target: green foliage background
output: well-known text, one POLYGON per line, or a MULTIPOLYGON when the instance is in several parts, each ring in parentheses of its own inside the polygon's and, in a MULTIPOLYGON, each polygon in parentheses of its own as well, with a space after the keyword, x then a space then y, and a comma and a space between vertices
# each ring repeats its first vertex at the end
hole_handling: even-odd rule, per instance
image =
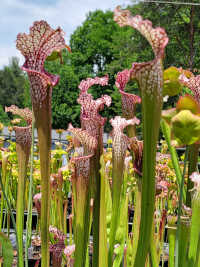
MULTIPOLYGON (((103 114, 109 119, 114 116, 121 114, 121 98, 115 86, 115 77, 117 73, 125 68, 130 68, 133 62, 141 62, 151 60, 153 57, 152 49, 145 39, 136 31, 130 27, 126 27, 120 28, 113 20, 113 14, 110 10, 105 12, 97 10, 88 14, 86 19, 81 26, 78 27, 71 36, 70 40, 71 54, 67 50, 63 52, 63 65, 59 60, 46 62, 45 68, 50 72, 55 73, 60 75, 60 82, 53 90, 52 104, 53 120, 53 128, 61 128, 66 129, 70 121, 75 126, 80 126, 79 116, 80 112, 80 107, 77 102, 77 98, 79 94, 78 86, 81 80, 90 77, 101 76, 107 74, 109 75, 109 85, 104 87, 95 86, 90 89, 95 99, 103 94, 109 94, 112 98, 112 104, 110 108, 106 108, 103 114)), ((183 5, 174 5, 158 3, 142 3, 134 5, 134 0, 132 5, 128 7, 133 15, 140 14, 143 18, 151 20, 154 26, 164 27, 169 37, 169 43, 166 49, 166 55, 164 64, 166 68, 170 66, 182 67, 191 70, 197 75, 200 68, 200 7, 195 7, 183 5)), ((0 120, 4 123, 8 123, 8 116, 4 112, 4 107, 12 104, 16 104, 20 107, 31 107, 29 91, 29 84, 26 74, 22 72, 19 66, 17 58, 12 58, 9 65, 0 70, 0 120)), ((136 84, 130 82, 127 87, 127 91, 137 94, 140 94, 136 84)), ((172 106, 177 97, 170 97, 165 107, 172 106)), ((140 117, 140 107, 137 108, 137 116, 140 117)), ((110 126, 107 122, 106 129, 108 132, 110 126)))

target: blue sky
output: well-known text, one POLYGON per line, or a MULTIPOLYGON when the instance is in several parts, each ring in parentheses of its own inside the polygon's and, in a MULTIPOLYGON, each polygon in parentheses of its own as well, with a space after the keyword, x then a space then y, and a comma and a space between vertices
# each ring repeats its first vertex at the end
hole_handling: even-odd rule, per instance
POLYGON ((0 31, 0 70, 4 66, 9 64, 9 60, 12 56, 16 56, 20 58, 20 64, 23 64, 24 59, 23 58, 18 51, 15 46, 16 37, 19 32, 24 32, 29 33, 29 28, 35 20, 45 20, 54 28, 59 26, 64 30, 65 34, 65 38, 68 43, 70 35, 85 19, 86 15, 89 11, 93 11, 97 9, 106 10, 113 10, 118 5, 125 7, 132 2, 129 0, 1 0, 0 31))

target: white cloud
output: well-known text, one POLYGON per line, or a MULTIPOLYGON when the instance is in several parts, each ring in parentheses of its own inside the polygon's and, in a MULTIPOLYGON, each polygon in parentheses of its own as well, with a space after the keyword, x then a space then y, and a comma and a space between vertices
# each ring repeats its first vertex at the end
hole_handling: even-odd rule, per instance
MULTIPOLYGON (((55 1, 50 0, 46 1, 36 0, 38 1, 30 0, 1 0, 1 8, 0 25, 0 68, 9 63, 9 58, 20 55, 15 46, 16 37, 19 32, 29 32, 29 28, 33 23, 33 21, 42 19, 47 20, 49 24, 53 27, 59 26, 63 29, 66 34, 66 40, 69 40, 70 34, 86 19, 86 15, 89 11, 93 11, 97 9, 107 10, 108 9, 113 10, 115 6, 120 5, 124 6, 129 4, 130 0, 79 0, 72 1, 60 0, 55 1)), ((23 63, 22 57, 20 56, 20 63, 23 63)))
POLYGON ((11 57, 18 57, 20 61, 21 65, 23 63, 24 59, 20 52, 16 49, 15 45, 13 45, 8 47, 6 46, 0 46, 0 67, 2 67, 8 65, 10 62, 11 57))

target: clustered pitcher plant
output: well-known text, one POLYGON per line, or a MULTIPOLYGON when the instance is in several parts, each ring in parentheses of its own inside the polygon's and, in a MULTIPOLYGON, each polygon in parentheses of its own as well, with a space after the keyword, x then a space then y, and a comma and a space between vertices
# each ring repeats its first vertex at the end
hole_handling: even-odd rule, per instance
MULTIPOLYGON (((164 244, 168 243, 169 249, 167 262, 169 267, 200 267, 200 175, 197 168, 200 142, 200 75, 196 76, 190 71, 174 67, 164 70, 163 63, 165 55, 165 48, 169 40, 164 29, 152 25, 151 21, 143 19, 140 15, 132 16, 130 12, 117 7, 114 12, 114 20, 120 27, 129 26, 140 32, 150 45, 155 56, 151 61, 139 63, 133 62, 131 68, 116 73, 115 85, 121 94, 122 116, 117 115, 109 121, 112 128, 107 146, 103 137, 106 118, 101 115, 101 111, 110 107, 112 100, 107 94, 95 100, 89 90, 92 86, 109 86, 109 76, 87 78, 79 83, 79 96, 77 101, 80 105, 80 128, 74 128, 71 123, 66 128, 69 133, 67 146, 61 141, 62 129, 56 130, 60 137, 55 150, 51 152, 51 100, 53 87, 59 82, 59 77, 46 71, 44 67, 45 61, 49 56, 60 57, 63 49, 67 48, 61 28, 53 29, 44 20, 34 22, 29 34, 17 34, 17 47, 25 58, 25 62, 22 68, 27 74, 30 82, 32 109, 20 109, 14 105, 6 108, 6 112, 10 112, 23 118, 27 122, 25 127, 13 126, 16 135, 16 161, 13 157, 15 146, 11 141, 8 149, 1 147, 2 174, 0 179, 1 191, 1 202, 0 225, 2 231, 6 223, 3 209, 7 209, 7 228, 9 228, 9 216, 11 215, 15 227, 15 220, 11 209, 16 205, 16 220, 17 262, 19 267, 24 267, 24 251, 26 256, 25 263, 28 267, 28 246, 41 246, 41 251, 35 266, 41 261, 41 267, 55 266, 96 267, 156 267, 163 266, 166 254, 164 244), (174 108, 163 110, 163 98, 167 94, 171 96, 180 93, 181 95, 174 108), (32 199, 38 216, 36 234, 31 240, 31 233, 32 199), (23 240, 24 212, 28 208, 30 212, 27 225, 29 239, 24 250, 23 240), (142 138, 137 137, 137 128, 141 121, 136 116, 136 104, 142 106, 142 138), (126 87, 130 80, 138 84, 138 95, 127 93, 126 87), (34 144, 32 120, 37 128, 39 156, 34 144), (177 156, 176 147, 186 147, 185 152, 181 159, 177 156), (186 86, 190 94, 182 94, 181 90, 186 86), (12 196, 11 192, 17 187, 17 194, 12 196), (162 130, 163 140, 158 141, 162 130), (67 162, 62 162, 64 156, 67 162), (11 179, 10 186, 7 179, 11 179)), ((0 233, 0 256, 7 267, 12 266, 13 258, 12 247, 6 235, 0 233)))
POLYGON ((41 185, 42 194, 41 209, 41 234, 42 244, 41 248, 42 266, 49 266, 49 250, 48 246, 49 238, 49 225, 50 193, 50 174, 51 140, 51 104, 52 88, 59 82, 59 77, 48 73, 44 68, 44 64, 46 57, 50 55, 54 51, 59 51, 66 47, 63 35, 63 31, 59 28, 54 30, 44 21, 35 22, 30 29, 30 34, 19 34, 17 37, 17 47, 24 56, 26 60, 23 66, 23 70, 27 72, 30 82, 32 103, 36 126, 38 133, 38 138, 40 155, 41 185))

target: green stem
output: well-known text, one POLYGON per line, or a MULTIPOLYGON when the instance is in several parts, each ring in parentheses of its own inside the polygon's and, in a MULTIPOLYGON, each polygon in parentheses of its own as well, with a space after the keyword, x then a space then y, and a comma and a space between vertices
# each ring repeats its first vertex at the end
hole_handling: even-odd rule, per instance
MULTIPOLYGON (((5 192, 9 201, 10 201, 10 205, 11 204, 11 200, 12 198, 10 194, 9 196, 10 189, 9 191, 10 187, 9 189, 10 185, 10 182, 11 176, 6 174, 5 179, 5 185, 4 183, 5 192)), ((6 203, 4 204, 6 204, 5 207, 5 211, 6 211, 4 216, 3 229, 6 227, 6 222, 8 219, 9 210, 6 203)))
POLYGON ((86 254, 88 245, 88 241, 90 224, 90 198, 89 187, 89 183, 87 183, 85 177, 81 177, 74 178, 77 179, 76 184, 76 215, 75 236, 75 258, 74 267, 78 267, 82 266, 84 267, 86 262, 86 254))
POLYGON ((19 267, 20 267, 24 266, 23 253, 23 235, 24 217, 24 199, 25 181, 25 174, 26 174, 25 170, 23 170, 24 172, 23 178, 21 174, 20 176, 20 165, 19 167, 19 173, 18 186, 17 199, 16 218, 16 223, 18 234, 19 253, 18 255, 19 261, 19 267))
POLYGON ((195 192, 193 197, 192 200, 192 219, 191 224, 190 243, 188 255, 188 267, 199 267, 198 263, 198 259, 200 254, 199 246, 200 238, 200 222, 199 218, 200 210, 200 192, 198 191, 196 192, 195 192))
POLYGON ((122 187, 124 170, 124 161, 122 157, 119 161, 118 158, 113 152, 112 159, 112 210, 111 225, 110 229, 109 246, 108 262, 108 266, 112 266, 113 257, 115 240, 116 233, 119 220, 120 208, 119 210, 120 204, 120 200, 122 187))
POLYGON ((135 207, 134 211, 133 228, 133 244, 132 257, 133 261, 132 262, 136 261, 135 260, 136 253, 138 245, 139 235, 139 231, 141 215, 141 178, 139 177, 137 177, 137 183, 135 193, 135 207))
MULTIPOLYGON (((2 183, 5 188, 6 179, 7 167, 8 158, 8 155, 4 156, 2 158, 2 183)), ((0 230, 2 230, 3 222, 4 213, 3 212, 5 204, 4 197, 4 195, 2 195, 1 198, 1 207, 0 222, 0 230)))
POLYGON ((23 245, 23 238, 24 218, 24 213, 25 193, 26 179, 27 171, 28 159, 29 161, 30 146, 26 144, 27 145, 18 144, 17 142, 16 147, 18 162, 19 174, 18 178, 17 197, 16 219, 16 225, 18 233, 18 238, 19 252, 18 256, 19 260, 19 267, 23 267, 24 266, 23 245))
POLYGON ((93 168, 92 174, 93 184, 92 184, 94 195, 93 217, 93 262, 93 266, 100 267, 99 264, 99 238, 100 220, 99 222, 100 216, 100 194, 101 190, 100 186, 101 186, 100 180, 101 182, 100 174, 99 169, 100 171, 100 157, 101 151, 100 153, 100 148, 98 148, 93 159, 92 160, 92 170, 93 168))
POLYGON ((150 248, 153 220, 154 215, 155 197, 155 172, 156 154, 158 134, 159 133, 160 119, 162 104, 161 98, 156 94, 159 94, 155 91, 160 89, 154 88, 155 92, 155 95, 149 95, 147 89, 140 88, 144 90, 142 90, 142 105, 143 127, 143 136, 144 140, 143 153, 142 188, 141 195, 141 217, 139 234, 139 238, 134 267, 144 267, 145 265, 146 258, 150 248))
POLYGON ((3 223, 3 218, 4 212, 3 214, 4 206, 4 198, 2 194, 1 199, 1 207, 0 220, 0 231, 2 231, 3 223))
POLYGON ((73 221, 72 216, 69 216, 69 245, 72 245, 73 243, 73 233, 72 235, 73 221))
MULTIPOLYGON (((200 253, 198 253, 197 252, 196 258, 195 267, 200 267, 200 253)), ((199 238, 197 250, 199 252, 200 250, 200 238, 199 238)))
MULTIPOLYGON (((5 191, 4 186, 2 181, 1 172, 0 173, 0 183, 1 189, 3 193, 3 195, 6 201, 8 209, 9 209, 10 213, 13 226, 15 230, 16 238, 17 254, 19 253, 18 237, 18 235, 16 225, 14 216, 12 212, 11 206, 8 199, 5 191)), ((19 258, 17 258, 17 261, 19 265, 19 258)))
MULTIPOLYGON (((188 177, 194 172, 197 170, 197 165, 199 153, 200 144, 193 144, 189 146, 189 160, 188 173, 188 177)), ((187 185, 186 203, 186 206, 191 207, 191 190, 193 187, 193 183, 190 178, 189 180, 188 178, 187 185)))
POLYGON ((150 257, 151 267, 158 267, 159 265, 159 259, 156 247, 157 247, 157 243, 155 242, 154 233, 154 226, 152 229, 152 238, 150 244, 150 257))
POLYGON ((59 228, 62 232, 64 230, 63 217, 64 213, 63 215, 63 202, 62 187, 62 174, 60 174, 58 178, 58 184, 59 182, 58 187, 57 202, 58 216, 59 228))
POLYGON ((190 218, 186 217, 181 217, 180 223, 180 227, 179 244, 179 256, 178 254, 179 259, 178 262, 179 266, 183 267, 187 267, 187 254, 189 242, 190 230, 190 218))
MULTIPOLYGON (((89 229, 88 236, 89 234, 88 238, 89 242, 91 241, 89 240, 92 226, 92 222, 93 206, 93 202, 91 197, 90 202, 90 216, 89 220, 90 218, 89 225, 89 229)), ((89 245, 87 248, 86 261, 85 267, 90 267, 90 261, 89 248, 90 250, 89 245)), ((90 245, 90 243, 88 244, 90 245)))
MULTIPOLYGON (((134 200, 134 217, 132 226, 133 238, 132 253, 131 258, 132 256, 132 261, 130 261, 134 263, 137 250, 139 237, 139 233, 141 214, 141 177, 139 177, 135 172, 136 180, 136 186, 134 200)), ((136 136, 136 126, 130 125, 126 127, 127 131, 127 134, 129 138, 136 136)), ((131 153, 132 158, 134 158, 134 154, 132 150, 131 153)))
POLYGON ((174 225, 172 226, 168 226, 167 232, 168 234, 169 251, 169 257, 168 264, 169 262, 169 267, 174 267, 174 259, 175 247, 176 231, 176 226, 174 225))
POLYGON ((51 89, 47 90, 47 95, 45 99, 42 104, 42 107, 38 107, 34 109, 35 120, 38 134, 38 139, 40 159, 41 183, 42 198, 41 203, 41 242, 42 240, 41 249, 41 267, 49 267, 49 222, 50 200, 50 170, 51 148, 51 103, 50 90, 51 89))
POLYGON ((175 256, 176 254, 175 261, 175 267, 178 267, 179 255, 179 242, 180 224, 181 212, 183 201, 183 195, 184 183, 184 179, 186 171, 188 156, 188 154, 189 150, 187 145, 186 149, 184 161, 184 167, 182 177, 180 188, 179 202, 178 207, 178 211, 177 228, 176 234, 175 249, 175 256))
POLYGON ((115 242, 118 244, 117 253, 115 256, 113 264, 113 267, 117 267, 121 266, 124 257, 124 262, 126 258, 126 256, 125 243, 128 232, 128 207, 129 195, 127 192, 127 188, 128 174, 127 169, 125 169, 124 174, 123 184, 122 187, 120 201, 118 222, 117 229, 115 237, 115 242))
POLYGON ((68 204, 68 200, 65 200, 64 203, 63 218, 63 233, 66 234, 67 234, 67 214, 68 204))
POLYGON ((10 213, 8 210, 7 217, 7 232, 9 238, 10 232, 10 213))
MULTIPOLYGON (((175 171, 176 176, 178 185, 179 185, 179 193, 180 191, 181 183, 182 179, 182 175, 181 171, 178 156, 175 147, 174 148, 171 144, 171 132, 170 127, 162 118, 161 123, 161 127, 163 134, 168 146, 171 156, 173 167, 175 171)), ((185 188, 183 188, 183 200, 184 204, 186 200, 186 195, 185 188)))
POLYGON ((99 245, 100 243, 99 250, 99 266, 102 266, 107 267, 108 265, 108 258, 107 243, 106 224, 106 185, 105 168, 105 164, 103 160, 103 156, 101 156, 101 171, 100 169, 101 177, 101 184, 100 203, 100 226, 99 233, 100 231, 99 240, 99 245))
POLYGON ((30 172, 29 187, 28 204, 28 212, 26 226, 26 234, 25 251, 25 266, 28 267, 28 248, 30 243, 32 232, 32 206, 33 182, 33 170, 34 152, 34 120, 32 123, 32 141, 31 148, 30 165, 30 172))
POLYGON ((136 126, 134 125, 128 125, 127 128, 127 133, 128 137, 130 137, 131 138, 136 136, 136 126))

